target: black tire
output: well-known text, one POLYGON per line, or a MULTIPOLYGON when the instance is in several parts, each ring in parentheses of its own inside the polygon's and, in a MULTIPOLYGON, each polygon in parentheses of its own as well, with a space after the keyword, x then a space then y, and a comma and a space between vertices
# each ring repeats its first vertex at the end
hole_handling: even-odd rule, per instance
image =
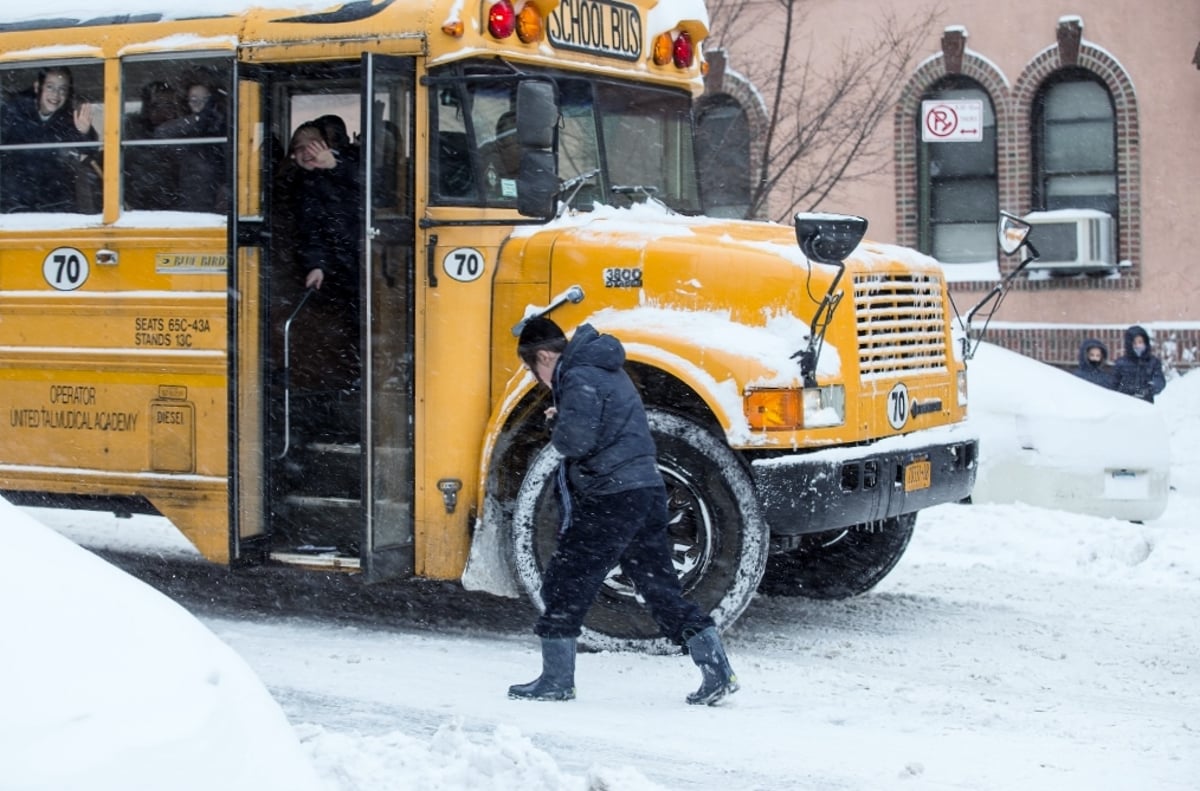
POLYGON ((848 528, 805 536, 801 546, 792 551, 770 555, 759 591, 767 595, 798 596, 821 600, 843 599, 862 594, 871 589, 891 571, 905 551, 914 529, 916 512, 848 528))
MULTIPOLYGON (((752 599, 764 572, 768 542, 768 529, 749 474, 723 440, 690 419, 652 408, 647 412, 658 453, 658 463, 666 484, 674 563, 682 583, 684 594, 713 618, 720 630, 732 624, 752 599)), ((531 600, 541 610, 540 590, 543 572, 555 548, 560 509, 551 484, 561 456, 548 445, 534 457, 515 502, 510 549, 515 575, 531 600)), ((679 650, 666 641, 618 567, 612 570, 587 616, 582 639, 586 646, 600 650, 679 650)))

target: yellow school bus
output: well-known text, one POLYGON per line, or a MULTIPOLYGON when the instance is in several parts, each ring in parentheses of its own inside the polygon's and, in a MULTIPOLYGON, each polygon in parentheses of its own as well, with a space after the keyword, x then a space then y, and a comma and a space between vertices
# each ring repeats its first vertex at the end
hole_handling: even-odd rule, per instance
MULTIPOLYGON (((976 440, 966 428, 965 374, 941 268, 916 252, 862 240, 865 222, 852 215, 799 214, 793 226, 705 218, 693 151, 692 100, 702 92, 707 13, 700 0, 378 0, 329 6, 188 8, 186 12, 0 23, 0 413, 0 491, 18 503, 162 513, 213 562, 346 570, 370 582, 413 576, 461 581, 468 588, 537 601, 541 571, 553 546, 558 517, 544 409, 547 397, 515 357, 515 332, 529 315, 550 315, 569 332, 585 322, 620 338, 649 413, 669 494, 675 563, 687 593, 727 627, 759 591, 824 598, 851 596, 873 587, 900 559, 921 508, 967 497, 975 475, 976 440), (292 136, 313 120, 353 187, 325 194, 349 218, 350 236, 321 288, 307 287, 312 240, 333 226, 307 218, 292 136)), ((587 620, 595 642, 647 641, 658 633, 617 567, 587 620)))

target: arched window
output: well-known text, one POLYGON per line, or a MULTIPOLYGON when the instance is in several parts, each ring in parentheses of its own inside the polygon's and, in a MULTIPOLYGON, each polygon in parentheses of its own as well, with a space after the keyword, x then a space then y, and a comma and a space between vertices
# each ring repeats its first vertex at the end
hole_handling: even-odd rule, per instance
POLYGON ((698 109, 696 120, 696 147, 701 193, 705 211, 708 216, 740 219, 746 217, 750 208, 750 133, 746 112, 734 98, 727 95, 719 95, 706 100, 698 109))
POLYGON ((1108 89, 1092 73, 1082 69, 1063 69, 1051 76, 1035 96, 1032 128, 1034 168, 1032 205, 1039 209, 1087 208, 1105 211, 1115 218, 1118 213, 1114 104, 1108 89))
POLYGON ((951 76, 937 83, 922 95, 922 102, 977 100, 982 104, 981 139, 976 141, 953 140, 923 140, 924 112, 917 115, 919 197, 919 249, 946 263, 986 262, 996 260, 995 228, 998 215, 997 158, 995 113, 990 96, 977 82, 961 76, 951 76))

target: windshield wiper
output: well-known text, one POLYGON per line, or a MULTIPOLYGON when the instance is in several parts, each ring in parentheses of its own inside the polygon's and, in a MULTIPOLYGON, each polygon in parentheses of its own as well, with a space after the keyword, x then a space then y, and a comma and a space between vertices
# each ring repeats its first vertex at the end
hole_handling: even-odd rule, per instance
POLYGON ((601 168, 596 168, 592 170, 583 172, 571 178, 564 180, 561 184, 558 193, 559 197, 568 192, 566 199, 561 201, 559 214, 561 215, 573 202, 576 196, 585 183, 595 178, 600 172, 601 168))

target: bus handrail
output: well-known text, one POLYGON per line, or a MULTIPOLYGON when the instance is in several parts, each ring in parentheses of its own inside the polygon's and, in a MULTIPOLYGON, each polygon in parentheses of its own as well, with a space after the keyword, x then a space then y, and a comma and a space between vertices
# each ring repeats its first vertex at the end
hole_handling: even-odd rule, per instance
POLYGON ((297 305, 284 323, 283 332, 283 448, 275 459, 284 459, 290 450, 290 335, 291 325, 309 298, 315 292, 315 287, 308 287, 297 305))

